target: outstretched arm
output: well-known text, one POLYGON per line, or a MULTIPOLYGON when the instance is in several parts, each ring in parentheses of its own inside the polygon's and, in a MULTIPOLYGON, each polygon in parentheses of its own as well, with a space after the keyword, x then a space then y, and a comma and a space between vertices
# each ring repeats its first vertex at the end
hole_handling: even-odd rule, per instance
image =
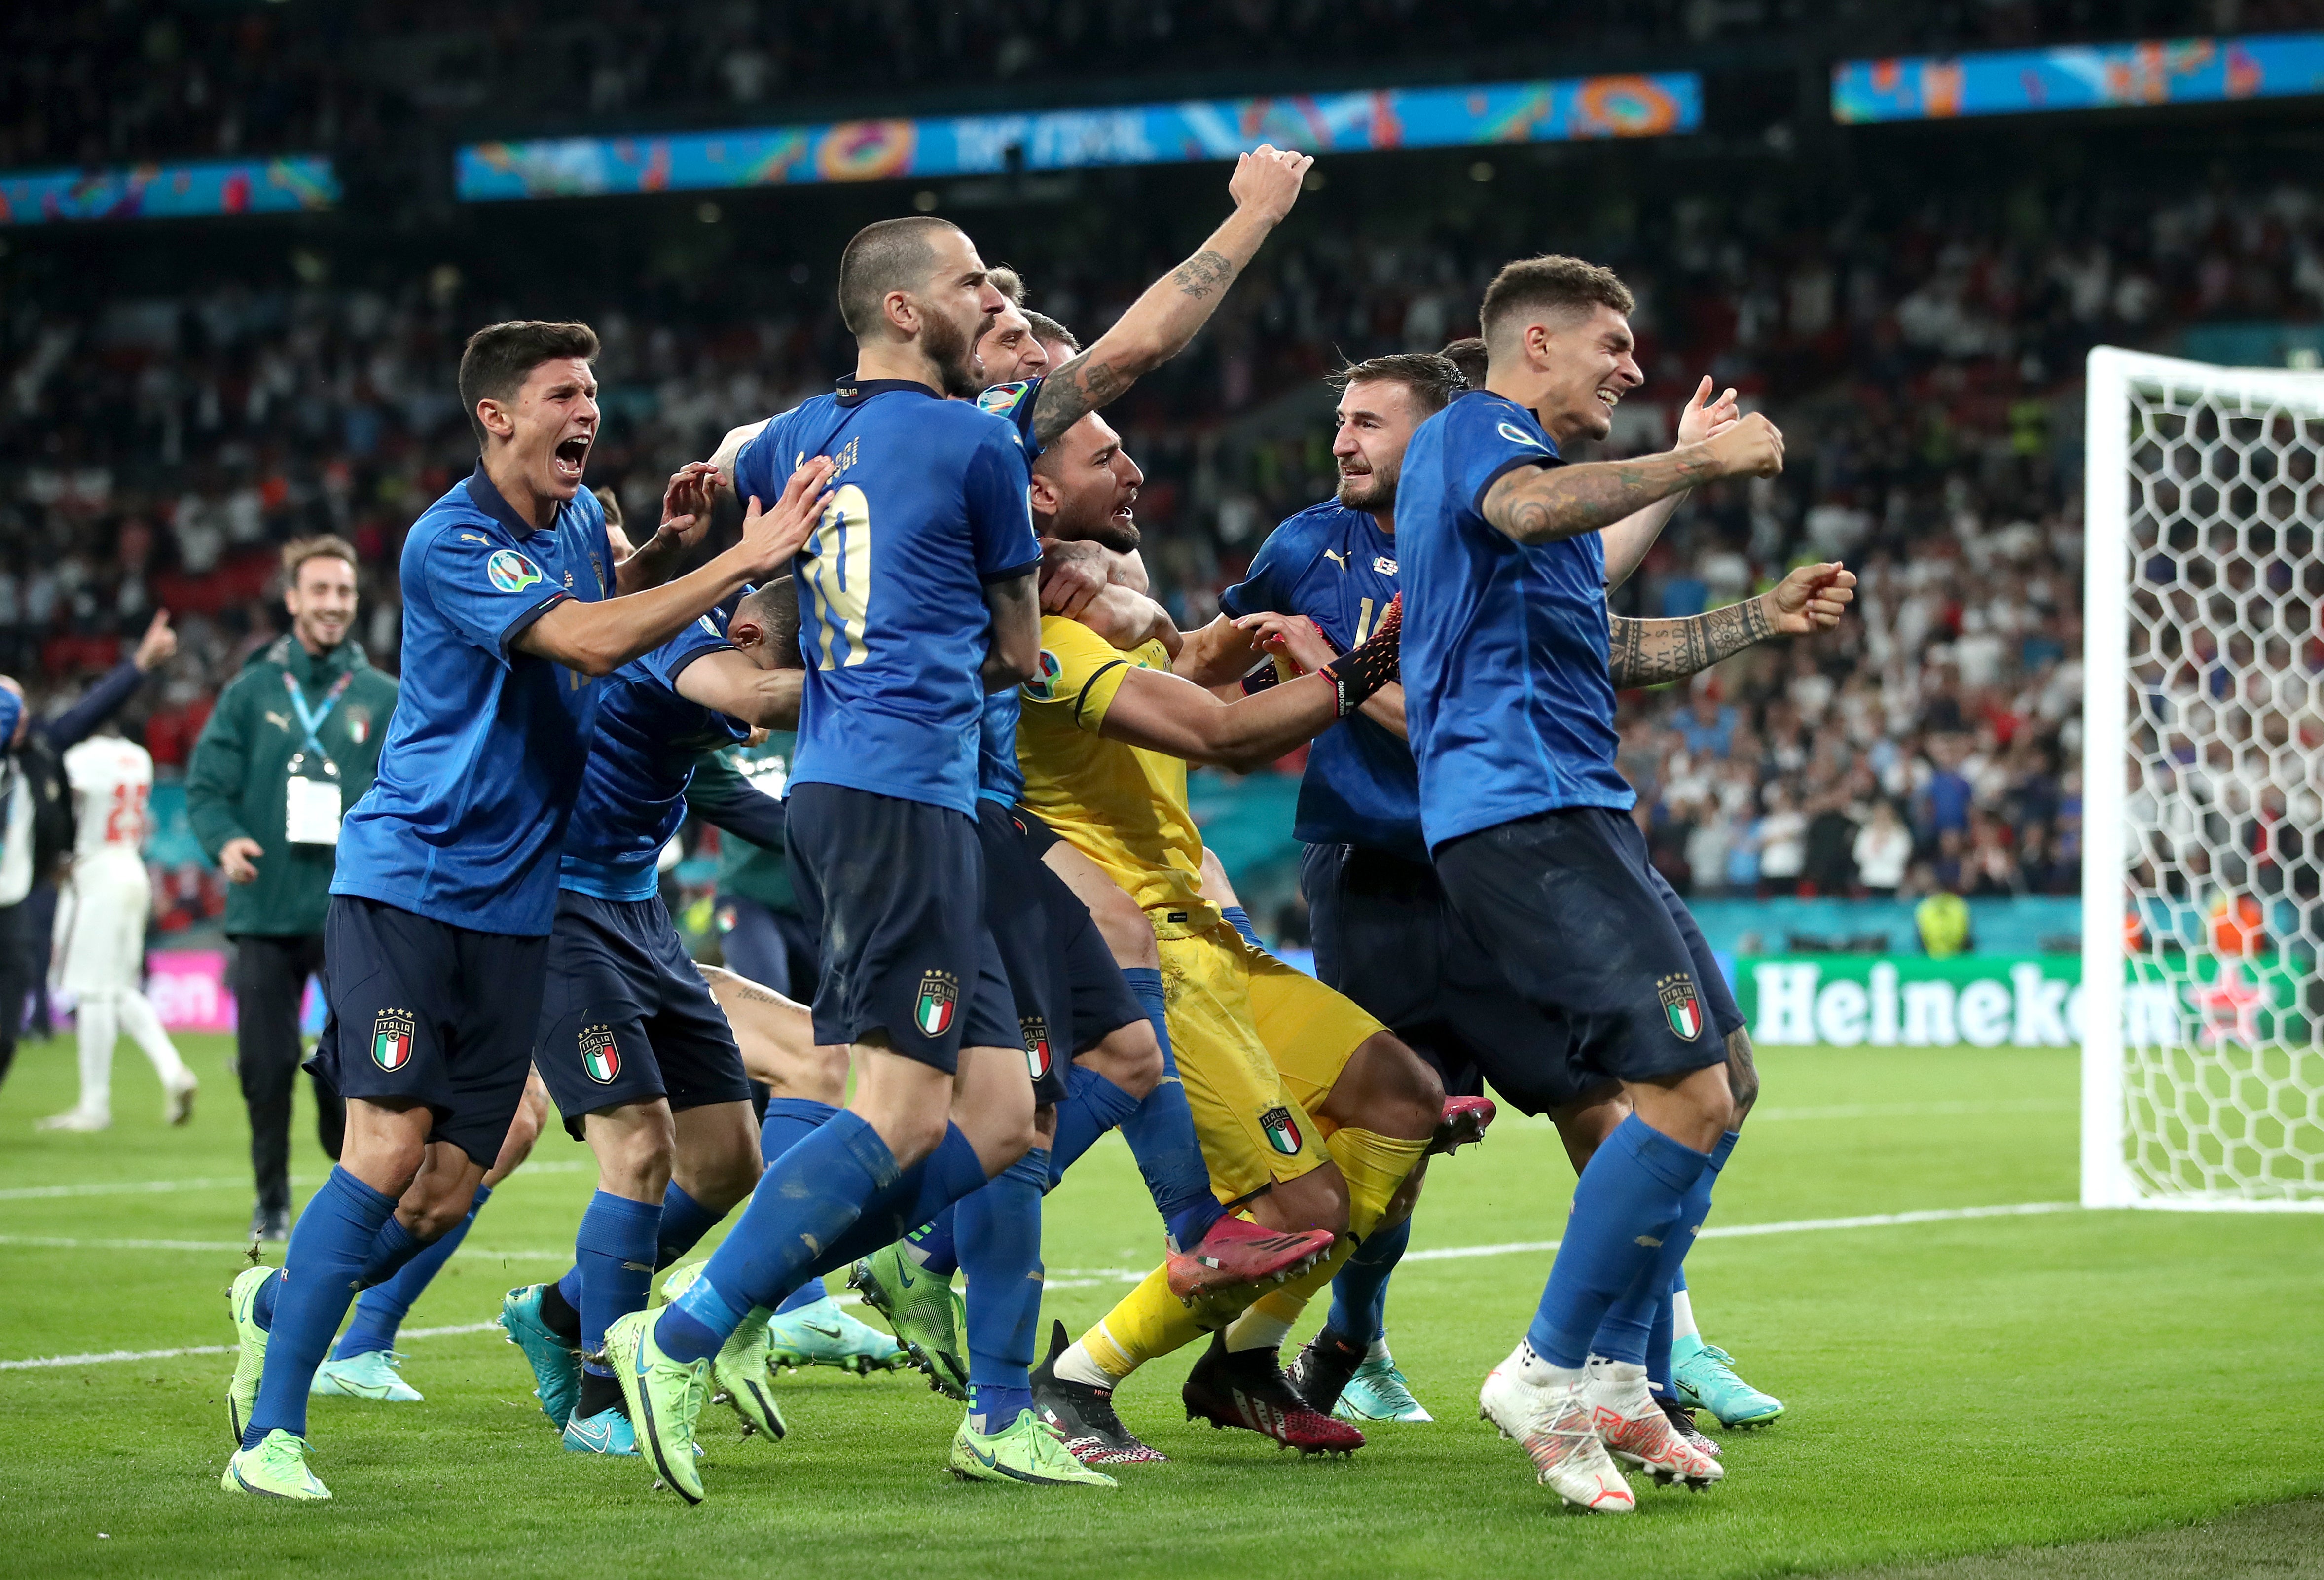
POLYGON ((797 729, 805 673, 800 669, 761 670, 739 651, 717 650, 704 654, 678 672, 675 688, 681 696, 759 729, 790 730, 797 729))
POLYGON ((1046 447, 1084 415, 1111 403, 1143 375, 1182 350, 1213 314, 1225 292, 1270 232, 1291 210, 1313 157, 1265 145, 1240 157, 1229 189, 1238 207, 1196 253, 1152 285, 1094 344, 1046 378, 1037 397, 1033 418, 1034 436, 1046 447))
POLYGON ((1633 620, 1613 616, 1610 624, 1610 669, 1614 684, 1620 689, 1656 685, 1688 677, 1772 636, 1805 634, 1835 627, 1852 597, 1856 577, 1837 562, 1798 567, 1767 593, 1696 616, 1673 620, 1633 620))
MULTIPOLYGON (((1602 529, 1606 586, 1609 591, 1621 585, 1637 569, 1688 491, 1681 490, 1602 529)), ((1704 374, 1692 398, 1683 407, 1676 427, 1675 447, 1685 447, 1720 435, 1738 419, 1736 391, 1730 387, 1712 400, 1713 381, 1704 374)))
POLYGON ((1601 529, 1668 497, 1720 477, 1775 475, 1783 465, 1783 436, 1763 414, 1754 413, 1714 438, 1655 455, 1619 461, 1524 468, 1504 474, 1487 491, 1482 513, 1491 525, 1522 545, 1551 543, 1601 529))

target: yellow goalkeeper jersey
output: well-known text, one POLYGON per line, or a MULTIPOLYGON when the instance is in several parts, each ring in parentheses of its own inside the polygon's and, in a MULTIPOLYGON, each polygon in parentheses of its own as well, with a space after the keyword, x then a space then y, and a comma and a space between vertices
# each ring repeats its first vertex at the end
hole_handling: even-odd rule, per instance
POLYGON ((1059 615, 1043 617, 1039 675, 1024 685, 1017 749, 1025 780, 1024 804, 1098 865, 1151 914, 1160 936, 1180 936, 1218 922, 1219 911, 1200 895, 1203 841, 1187 803, 1187 764, 1178 758, 1103 739, 1098 732, 1131 666, 1167 672, 1169 654, 1158 639, 1129 652, 1118 651, 1090 629, 1059 615))

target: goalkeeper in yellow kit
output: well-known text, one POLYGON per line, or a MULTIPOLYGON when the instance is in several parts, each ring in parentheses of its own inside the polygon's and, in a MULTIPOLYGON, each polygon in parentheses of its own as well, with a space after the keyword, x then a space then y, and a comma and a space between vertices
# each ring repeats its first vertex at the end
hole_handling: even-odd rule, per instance
MULTIPOLYGON (((1026 684, 1018 745, 1028 807, 1139 903, 1157 932, 1174 1052, 1217 1195, 1273 1229, 1328 1229, 1340 1237, 1331 1258, 1246 1309, 1211 1300, 1186 1307, 1170 1293, 1161 1267, 1070 1348, 1056 1341, 1034 1379, 1037 1409, 1093 1464, 1158 1457, 1123 1429, 1111 1407, 1111 1391, 1139 1365, 1211 1332, 1211 1346, 1184 1385, 1189 1417, 1257 1430, 1303 1451, 1351 1450, 1364 1442, 1356 1428, 1308 1407, 1281 1373, 1278 1347, 1310 1294, 1324 1286, 1357 1241, 1410 1212, 1412 1179, 1443 1115, 1442 1083, 1425 1061, 1351 1001, 1250 945, 1202 893, 1204 849, 1186 799, 1188 761, 1253 768, 1314 738, 1395 676, 1397 621, 1323 670, 1229 703, 1169 672, 1174 630, 1158 607, 1130 588, 1112 587, 1074 618, 1044 616, 1039 673, 1026 684)), ((1111 429, 1094 414, 1083 418, 1034 463, 1031 498, 1041 535, 1130 555, 1139 542, 1132 510, 1141 476, 1111 429)), ((1254 661, 1268 616, 1251 616, 1254 661)))

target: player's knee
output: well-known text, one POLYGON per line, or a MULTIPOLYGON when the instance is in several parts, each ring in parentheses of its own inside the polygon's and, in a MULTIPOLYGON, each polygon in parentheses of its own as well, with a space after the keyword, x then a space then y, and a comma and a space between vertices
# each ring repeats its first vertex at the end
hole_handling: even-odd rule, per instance
POLYGON ((1434 1068, 1394 1034, 1384 1031, 1373 1034, 1361 1044, 1335 1088, 1326 1110, 1342 1122, 1384 1135, 1407 1139, 1427 1139, 1442 1120, 1444 1097, 1442 1080, 1434 1068), (1352 1075, 1356 1079, 1355 1102, 1344 1118, 1337 1112, 1340 1091, 1352 1075))
POLYGON ((844 1044, 816 1044, 807 1062, 807 1086, 797 1096, 836 1106, 844 1100, 851 1050, 844 1044))
MULTIPOLYGON (((1159 969, 1158 948, 1152 923, 1134 899, 1124 892, 1115 889, 1097 895, 1090 911, 1100 934, 1117 963, 1126 969, 1159 969)), ((1093 896, 1083 895, 1085 903, 1093 896)))
POLYGON ((1056 1104, 1041 1103, 1036 1106, 1034 1112, 1034 1144, 1045 1150, 1053 1148, 1057 1126, 1057 1113, 1056 1104))
POLYGON ((666 1188, 674 1163, 676 1143, 674 1118, 665 1106, 640 1105, 605 1116, 593 1115, 587 1129, 588 1139, 597 1159, 600 1190, 637 1200, 656 1200, 666 1188))
POLYGON ((1149 1024, 1141 1020, 1117 1029, 1074 1061, 1091 1069, 1132 1098, 1142 1100, 1161 1081, 1163 1062, 1159 1043, 1149 1024))

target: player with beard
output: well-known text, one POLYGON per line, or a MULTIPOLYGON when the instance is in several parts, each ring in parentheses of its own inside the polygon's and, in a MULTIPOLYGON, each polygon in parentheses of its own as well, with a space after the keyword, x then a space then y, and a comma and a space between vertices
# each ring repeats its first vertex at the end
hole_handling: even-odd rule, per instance
MULTIPOLYGON (((1578 1170, 1628 1110, 1618 1085, 1600 1079, 1580 1091, 1543 1075, 1538 1049, 1563 1046, 1568 1029, 1520 997, 1446 904, 1421 834, 1416 769, 1405 739, 1404 687, 1388 686, 1355 718, 1321 736, 1308 757, 1295 831, 1305 846, 1301 883, 1313 916, 1318 975, 1379 1016, 1434 1065, 1451 1092, 1480 1093, 1485 1077, 1524 1110, 1553 1117, 1578 1170)), ((1222 594, 1221 620, 1187 638, 1179 667, 1196 680, 1229 682, 1249 660, 1250 634, 1235 618, 1266 609, 1305 617, 1314 629, 1285 631, 1298 657, 1312 665, 1359 639, 1398 590, 1393 519, 1404 450, 1415 428, 1469 387, 1462 370, 1444 356, 1409 354, 1379 357, 1333 375, 1341 392, 1333 448, 1341 480, 1335 497, 1286 519, 1263 545, 1243 582, 1222 594)), ((1387 1351, 1383 1315, 1387 1282, 1409 1236, 1402 1225, 1363 1246, 1335 1280, 1331 1316, 1290 1371, 1305 1399, 1346 1419, 1428 1420, 1387 1351)), ((1720 660, 1755 638, 1712 614, 1678 622, 1611 620, 1616 686, 1665 684, 1720 660)), ((1747 1112, 1755 1089, 1743 1019, 1683 902, 1656 872, 1648 877, 1694 958, 1713 1024, 1729 1045, 1739 1110, 1747 1112)), ((1800 567, 1764 598, 1767 634, 1803 634, 1837 623, 1855 578, 1836 564, 1800 567)), ((1608 529, 1610 583, 1623 579, 1649 545, 1676 496, 1608 529)), ((1683 1431, 1693 1431, 1671 1389, 1671 1311, 1684 1292, 1658 1308, 1646 1362, 1658 1400, 1683 1431)), ((1679 415, 1681 446, 1717 435, 1736 418, 1731 390, 1714 402, 1707 377, 1679 415)), ((1729 1389, 1702 1389, 1732 1409, 1748 1389, 1729 1373, 1729 1389)), ((1780 1413, 1781 1404, 1760 1394, 1760 1419, 1780 1413)))
MULTIPOLYGON (((1286 1289, 1319 1288, 1351 1246, 1406 1210, 1401 1190, 1435 1132, 1443 1099, 1434 1076, 1408 1049, 1347 999, 1248 945, 1203 893, 1204 850, 1185 799, 1189 760, 1247 767, 1270 761, 1354 710, 1390 678, 1396 630, 1392 617, 1363 646, 1311 675, 1231 703, 1170 674, 1167 647, 1156 634, 1122 651, 1084 624, 1054 613, 1044 619, 1041 673, 1027 684, 1018 745, 1028 806, 1140 904, 1164 964, 1170 1033, 1214 1191, 1222 1202, 1279 1231, 1328 1230, 1336 1239, 1333 1258, 1286 1289)), ((1139 1365, 1211 1332, 1213 1342, 1183 1391, 1190 1416, 1262 1432, 1302 1450, 1348 1450, 1362 1445, 1361 1432, 1306 1408, 1283 1380, 1277 1355, 1286 1327, 1235 1298, 1183 1305, 1159 1268, 1075 1346, 1057 1342, 1034 1382, 1045 1411, 1084 1453, 1129 1457, 1139 1448, 1112 1411, 1112 1390, 1139 1365)), ((1090 415, 1044 453, 1034 466, 1033 509, 1048 536, 1130 555, 1140 543, 1133 507, 1141 477, 1102 418, 1090 415)))

